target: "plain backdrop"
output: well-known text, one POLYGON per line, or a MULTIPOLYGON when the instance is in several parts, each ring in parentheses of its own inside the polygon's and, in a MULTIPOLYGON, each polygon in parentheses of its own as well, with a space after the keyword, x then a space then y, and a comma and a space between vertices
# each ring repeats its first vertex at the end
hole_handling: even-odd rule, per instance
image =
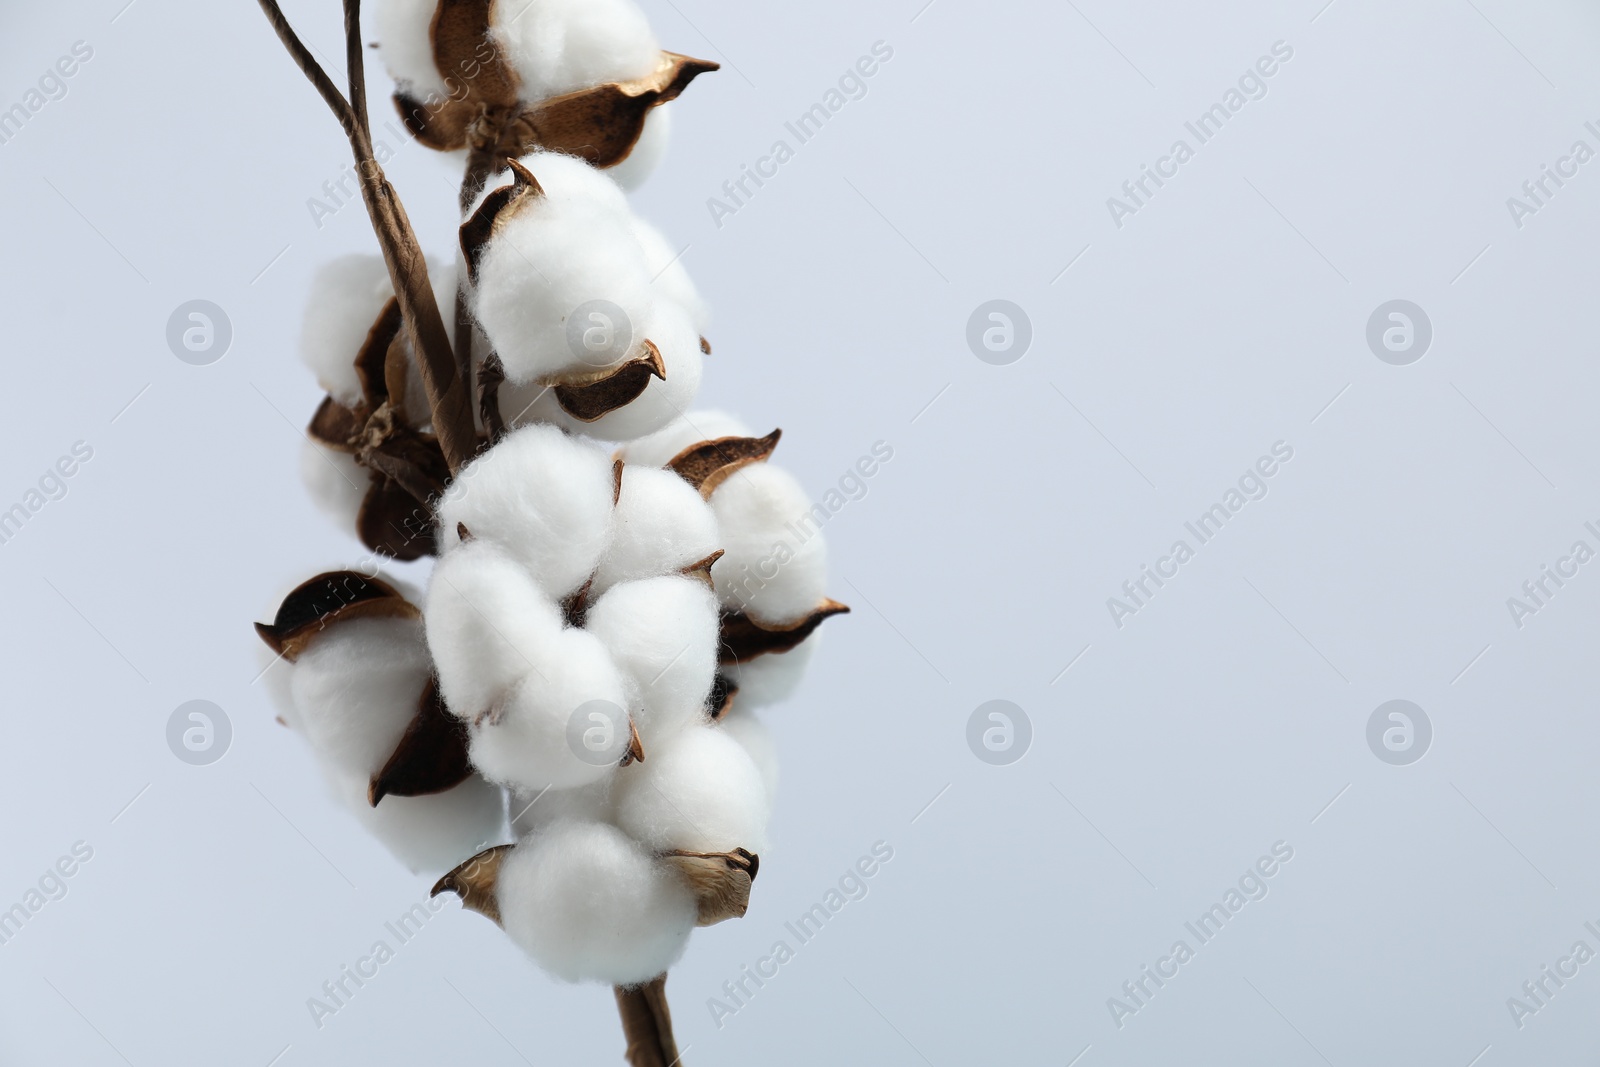
MULTIPOLYGON (((1600 126, 1600 12, 1578 0, 1230 0, 1220 3, 867 0, 780 4, 644 0, 665 47, 722 62, 676 104, 671 150, 634 205, 669 234, 717 315, 701 402, 786 431, 779 457, 819 498, 881 440, 894 455, 828 525, 835 595, 855 611, 831 622, 802 695, 766 713, 784 761, 781 797, 749 916, 699 933, 668 983, 686 1063, 970 1064, 1579 1065, 1600 1054, 1600 961, 1587 963, 1519 1026, 1507 1002, 1600 926, 1596 700, 1600 561, 1590 562, 1519 621, 1507 602, 1600 524, 1600 373, 1595 336, 1600 160, 1588 162, 1519 221, 1506 203, 1600 126), (895 851, 870 885, 720 1028, 707 1005, 880 840, 895 851), (715 221, 708 205, 880 41, 893 58, 735 214, 715 221), (1367 318, 1395 298, 1425 310, 1434 338, 1420 362, 1392 366, 1367 346, 1367 318), (1000 698, 1026 711, 1032 747, 1010 766, 981 762, 966 741, 973 709, 1000 698), (967 344, 968 317, 993 298, 1025 309, 1033 342, 1010 366, 981 362, 967 344), (1379 760, 1366 739, 1374 708, 1413 700, 1432 722, 1431 748, 1408 767, 1379 760), (1203 547, 1184 529, 1280 441, 1294 457, 1203 547), (1279 841, 1294 855, 1206 946, 1185 929, 1279 841), (1185 130, 1280 41, 1293 54, 1207 144, 1185 130), (1115 620, 1106 602, 1183 538, 1198 550, 1134 615, 1115 620), (1106 202, 1183 137, 1197 150, 1135 213, 1115 220, 1106 202), (1196 953, 1130 1017, 1107 1005, 1182 938, 1196 953)), ((428 891, 325 796, 303 743, 273 723, 250 628, 287 584, 365 555, 312 506, 299 479, 301 431, 320 395, 296 356, 299 314, 318 263, 376 246, 357 203, 316 224, 307 203, 350 162, 339 128, 248 1, 7 4, 0 33, 0 109, 17 102, 80 40, 94 54, 0 151, 0 332, 5 354, 0 509, 17 502, 80 440, 94 455, 0 550, 0 638, 6 677, 0 764, 0 908, 19 900, 78 841, 94 856, 0 953, 0 1064, 621 1063, 621 1038, 610 990, 551 982, 486 921, 450 903, 321 1029, 305 1004, 428 891), (167 718, 193 698, 225 708, 234 736, 220 763, 189 767, 167 749, 167 718), (168 350, 167 317, 192 298, 224 308, 234 339, 220 363, 192 367, 168 350)), ((429 251, 450 252, 455 181, 446 162, 386 132, 391 174, 429 251)), ((297 0, 288 12, 324 56, 341 54, 337 3, 297 0)), ((390 86, 373 54, 373 112, 387 120, 390 86)))

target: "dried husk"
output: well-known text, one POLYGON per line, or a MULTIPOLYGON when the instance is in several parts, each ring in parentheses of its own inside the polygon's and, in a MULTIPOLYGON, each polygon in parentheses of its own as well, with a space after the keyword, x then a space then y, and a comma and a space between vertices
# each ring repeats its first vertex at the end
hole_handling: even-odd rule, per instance
POLYGON ((719 671, 715 676, 708 700, 707 709, 709 717, 713 722, 719 722, 732 710, 734 699, 740 687, 719 671))
POLYGON ((419 619, 422 612, 387 582, 351 571, 334 571, 321 574, 303 583, 288 594, 279 607, 272 623, 255 623, 256 632, 273 651, 292 662, 321 634, 335 624, 361 618, 392 618, 419 619))
POLYGON ((433 25, 434 60, 449 89, 447 97, 426 102, 399 91, 393 97, 406 128, 423 144, 443 152, 467 148, 487 158, 490 174, 502 169, 503 161, 543 149, 579 156, 598 168, 612 167, 626 159, 637 144, 650 109, 675 99, 698 75, 719 69, 721 64, 663 51, 655 71, 637 80, 601 84, 536 102, 519 100, 519 80, 489 33, 493 0, 441 0, 433 25))
POLYGON ((610 412, 629 404, 643 393, 652 378, 666 380, 666 366, 659 349, 652 341, 645 339, 641 343, 644 352, 613 369, 575 379, 570 377, 550 382, 559 404, 568 414, 582 422, 594 422, 610 412))
POLYGON ((506 855, 514 846, 507 844, 493 847, 477 854, 443 876, 431 890, 430 897, 436 897, 445 892, 455 893, 462 901, 464 907, 485 916, 498 925, 502 924, 496 891, 500 867, 506 855))
POLYGON ((368 799, 373 808, 386 796, 416 797, 442 793, 466 781, 474 771, 469 757, 470 737, 464 723, 450 714, 444 703, 436 679, 430 678, 420 698, 417 712, 387 763, 370 781, 368 799))
POLYGON ((754 463, 766 461, 775 450, 782 436, 782 429, 776 429, 764 437, 756 438, 729 436, 701 442, 684 449, 668 462, 667 467, 680 475, 701 493, 708 500, 720 485, 739 470, 754 463))
POLYGON ((812 634, 823 621, 833 616, 850 612, 849 606, 827 598, 820 606, 790 627, 783 629, 770 629, 762 626, 742 612, 724 612, 721 621, 721 638, 720 661, 725 664, 747 661, 763 654, 787 652, 797 646, 812 634))
POLYGON ((710 926, 730 919, 744 917, 748 909, 751 889, 759 868, 759 857, 742 848, 729 853, 699 853, 673 850, 662 857, 682 873, 696 895, 698 910, 697 926, 710 926))

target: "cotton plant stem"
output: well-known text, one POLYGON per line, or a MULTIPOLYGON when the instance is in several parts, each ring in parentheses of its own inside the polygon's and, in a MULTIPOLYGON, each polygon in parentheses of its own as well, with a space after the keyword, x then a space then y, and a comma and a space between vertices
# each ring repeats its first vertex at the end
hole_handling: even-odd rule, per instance
POLYGON ((345 98, 293 30, 275 0, 257 0, 280 39, 339 120, 351 145, 364 201, 395 289, 431 408, 433 428, 452 476, 474 457, 477 446, 468 385, 457 371, 456 357, 429 280, 426 261, 400 200, 376 159, 368 130, 359 22, 359 0, 344 0, 345 24, 352 101, 345 98))
POLYGON ((679 1067, 681 1060, 673 1034, 670 1012, 665 993, 666 973, 639 986, 627 988, 616 986, 614 990, 627 1043, 626 1057, 631 1067, 679 1067))

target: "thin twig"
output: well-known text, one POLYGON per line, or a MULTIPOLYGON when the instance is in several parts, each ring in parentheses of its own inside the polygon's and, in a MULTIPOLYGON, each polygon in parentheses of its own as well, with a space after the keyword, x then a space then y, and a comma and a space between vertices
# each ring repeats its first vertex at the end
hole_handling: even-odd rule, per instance
POLYGON ((345 17, 352 95, 363 104, 360 113, 338 91, 327 74, 296 35, 275 0, 257 0, 284 44, 338 118, 351 144, 364 201, 399 300, 432 413, 433 427, 452 475, 471 460, 476 452, 477 440, 467 386, 457 369, 456 360, 428 275, 426 260, 403 206, 374 157, 366 116, 359 18, 359 0, 345 0, 345 17))
POLYGON ((260 5, 283 44, 335 114, 348 136, 354 140, 358 126, 351 105, 343 96, 315 58, 300 40, 288 22, 276 0, 259 0, 260 5))
POLYGON ((632 1067, 681 1067, 681 1059, 673 1033, 671 1018, 665 994, 666 974, 636 987, 615 987, 614 991, 627 1043, 625 1055, 632 1067))
POLYGON ((344 0, 345 28, 347 43, 346 53, 349 87, 349 103, 360 134, 362 151, 369 156, 373 153, 370 130, 370 119, 367 106, 363 50, 360 31, 360 0, 344 0))

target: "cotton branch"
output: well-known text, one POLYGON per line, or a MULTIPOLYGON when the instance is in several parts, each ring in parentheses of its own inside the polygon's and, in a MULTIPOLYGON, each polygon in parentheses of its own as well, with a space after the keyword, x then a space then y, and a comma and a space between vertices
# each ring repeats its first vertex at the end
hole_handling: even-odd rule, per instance
POLYGON ((432 425, 452 475, 475 455, 477 444, 467 384, 458 372, 455 354, 428 277, 426 260, 400 201, 375 158, 368 128, 360 34, 359 0, 344 0, 345 22, 351 97, 346 99, 291 27, 275 0, 258 0, 261 7, 288 51, 337 117, 350 142, 365 204, 402 310, 432 412, 432 425))

